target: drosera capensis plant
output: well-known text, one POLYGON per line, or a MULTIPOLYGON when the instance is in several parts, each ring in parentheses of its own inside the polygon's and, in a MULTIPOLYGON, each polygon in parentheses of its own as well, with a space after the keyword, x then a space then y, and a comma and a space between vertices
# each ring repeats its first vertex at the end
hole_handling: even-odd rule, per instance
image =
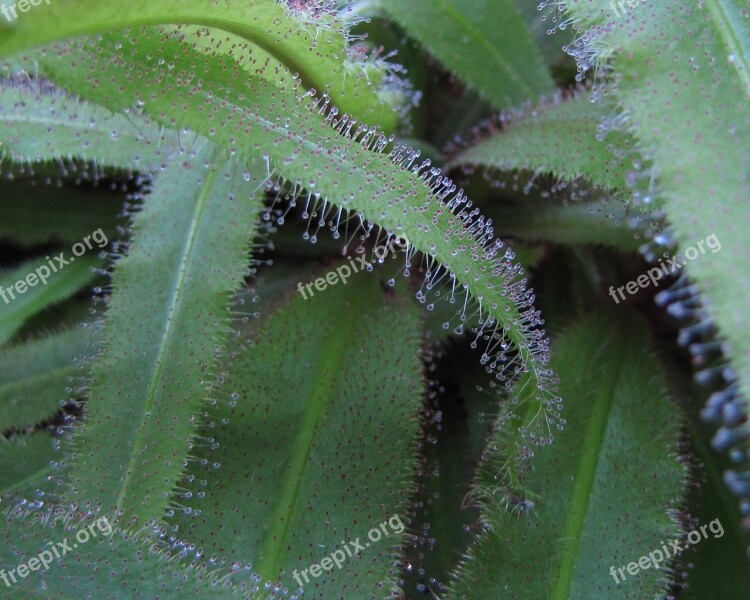
POLYGON ((602 1, 543 2, 533 11, 520 0, 363 1, 307 0, 194 0, 121 6, 87 0, 57 0, 0 27, 0 281, 16 281, 93 230, 106 232, 108 245, 65 273, 57 288, 40 288, 24 307, 0 307, 0 504, 3 508, 0 598, 545 598, 742 597, 748 589, 747 334, 743 236, 750 136, 750 16, 739 0, 687 5, 650 3, 616 18, 602 1), (709 253, 626 302, 614 306, 607 293, 711 233, 721 240, 723 252, 709 253), (620 581, 609 572, 718 518, 727 532, 620 581), (45 546, 105 519, 112 535, 93 537, 42 569, 26 568, 45 546), (304 298, 297 286, 341 271, 356 256, 365 268, 304 298), (404 525, 376 543, 361 536, 396 515, 404 525), (338 569, 329 559, 355 548, 338 569))

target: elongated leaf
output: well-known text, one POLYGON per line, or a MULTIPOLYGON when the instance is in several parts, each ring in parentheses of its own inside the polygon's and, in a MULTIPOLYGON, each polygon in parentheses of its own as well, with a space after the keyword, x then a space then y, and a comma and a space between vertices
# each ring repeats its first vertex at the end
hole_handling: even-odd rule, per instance
POLYGON ((642 344, 649 337, 643 323, 627 315, 596 314, 567 331, 558 341, 552 362, 560 374, 568 424, 553 447, 540 449, 520 488, 509 494, 498 488, 494 456, 480 469, 476 493, 488 527, 471 551, 448 598, 547 598, 559 600, 571 598, 647 598, 664 592, 670 563, 664 562, 664 570, 645 570, 614 580, 609 567, 622 568, 677 537, 680 531, 671 514, 678 506, 686 472, 675 456, 679 434, 679 415, 667 397, 663 374, 653 371, 655 360, 642 344))
MULTIPOLYGON (((8 80, 0 80, 0 118, 4 122, 0 133, 0 152, 12 160, 19 162, 58 161, 62 158, 75 158, 134 171, 148 171, 164 163, 178 149, 177 136, 143 121, 136 122, 123 115, 114 114, 99 106, 83 102, 26 76, 21 76, 8 80)), ((67 170, 65 163, 60 161, 60 171, 63 175, 67 170)))
POLYGON ((57 258, 58 254, 27 262, 12 271, 0 274, 0 336, 0 343, 6 342, 23 324, 29 318, 49 306, 68 298, 83 288, 96 277, 96 269, 104 266, 105 262, 96 255, 97 245, 92 243, 94 249, 88 253, 77 257, 69 250, 60 254, 62 262, 57 258))
POLYGON ((84 292, 60 304, 49 307, 28 320, 20 330, 14 336, 20 343, 34 340, 44 336, 50 332, 61 331, 77 327, 83 323, 88 323, 91 319, 92 305, 92 299, 84 292))
POLYGON ((498 109, 507 108, 552 92, 554 86, 539 48, 525 26, 513 0, 379 0, 380 5, 433 55, 458 77, 479 91, 483 97, 498 109))
POLYGON ((689 246, 715 232, 723 250, 689 263, 687 273, 695 279, 731 349, 730 357, 746 397, 750 391, 750 338, 746 310, 750 277, 748 262, 736 259, 746 254, 747 241, 745 232, 736 226, 750 218, 747 201, 750 196, 750 15, 744 0, 717 0, 679 5, 679 18, 675 19, 675 7, 666 2, 627 11, 627 17, 615 18, 605 0, 590 2, 578 0, 565 4, 583 29, 592 28, 577 53, 582 61, 584 52, 593 51, 585 60, 609 60, 618 77, 613 91, 629 117, 624 120, 654 164, 668 216, 680 245, 689 246), (669 52, 652 52, 665 39, 672 40, 669 52))
POLYGON ((248 593, 226 582, 226 574, 205 561, 188 561, 185 542, 169 542, 149 531, 128 532, 117 529, 111 516, 83 516, 66 512, 56 506, 34 511, 15 510, 3 523, 0 547, 0 559, 5 577, 2 589, 6 597, 15 599, 28 598, 75 600, 82 598, 98 598, 112 600, 143 597, 168 599, 203 598, 249 598, 248 593), (28 567, 19 571, 22 564, 28 567))
POLYGON ((60 403, 67 398, 66 388, 70 386, 69 379, 83 376, 80 366, 83 358, 93 353, 98 337, 97 328, 87 326, 16 346, 0 349, 0 433, 12 427, 29 427, 49 417, 60 408, 60 403))
POLYGON ((195 141, 204 147, 191 159, 173 165, 157 179, 156 187, 135 219, 132 251, 118 263, 104 332, 103 351, 93 364, 85 425, 74 441, 76 455, 70 477, 71 497, 92 499, 106 511, 122 510, 145 521, 163 516, 168 501, 167 497, 181 473, 198 410, 207 393, 206 386, 217 349, 227 337, 227 294, 239 286, 247 269, 248 242, 255 228, 259 209, 257 169, 252 174, 235 161, 222 159, 211 168, 214 150, 204 139, 195 141))
MULTIPOLYGON (((714 234, 719 250, 687 263, 685 272, 695 283, 705 310, 696 316, 705 324, 709 317, 718 328, 731 368, 724 370, 726 381, 731 384, 730 396, 741 393, 733 406, 747 414, 750 395, 750 330, 747 307, 750 296, 750 264, 747 260, 747 234, 738 224, 750 221, 750 14, 745 0, 713 0, 676 6, 666 3, 630 10, 616 18, 604 0, 587 1, 577 0, 566 4, 570 15, 581 29, 579 39, 572 51, 582 68, 605 63, 618 74, 610 92, 624 112, 623 124, 638 140, 642 151, 654 164, 653 176, 658 177, 659 195, 677 244, 686 250, 714 234), (670 40, 668 52, 655 51, 666 39, 670 40)), ((750 421, 738 420, 720 429, 715 446, 722 448, 738 444, 738 452, 747 458, 746 440, 750 434, 750 421)), ((739 496, 750 499, 749 466, 745 459, 742 473, 727 473, 727 481, 739 496)), ((691 312, 697 298, 689 298, 678 310, 691 312)))
POLYGON ((217 395, 222 398, 210 412, 210 426, 202 434, 219 448, 200 447, 189 469, 187 491, 177 495, 176 503, 201 516, 176 516, 180 532, 209 553, 217 553, 232 561, 249 562, 264 580, 279 581, 291 592, 303 585, 304 597, 381 597, 395 587, 399 573, 392 565, 405 541, 409 496, 414 483, 416 439, 422 390, 418 307, 396 294, 385 294, 376 278, 365 271, 304 296, 292 287, 278 311, 252 333, 253 345, 233 362, 217 395), (314 578, 307 569, 338 549, 346 559, 314 578), (368 540, 369 530, 387 522, 381 541, 368 540), (358 537, 365 549, 358 552, 349 544, 358 537))
POLYGON ((33 15, 20 15, 0 37, 0 56, 14 53, 47 43, 85 34, 99 33, 143 25, 168 24, 182 24, 223 29, 237 35, 268 52, 287 67, 301 76, 305 83, 321 91, 328 90, 335 103, 342 111, 387 129, 394 128, 397 115, 379 96, 385 73, 370 62, 357 62, 348 58, 346 26, 332 11, 314 7, 307 9, 291 10, 275 0, 225 0, 220 6, 204 0, 164 0, 156 3, 146 0, 131 0, 124 11, 120 5, 90 0, 56 0, 35 10, 33 15))
POLYGON ((413 248, 427 254, 428 292, 435 280, 443 278, 447 269, 449 291, 439 296, 423 293, 422 301, 442 299, 455 305, 454 321, 464 322, 473 307, 485 318, 480 342, 488 346, 481 358, 502 378, 514 376, 528 368, 531 386, 538 391, 526 428, 533 431, 531 439, 550 441, 554 418, 549 417, 556 402, 552 375, 547 367, 547 342, 538 327, 541 319, 531 306, 533 298, 513 261, 513 252, 493 237, 492 226, 474 210, 462 191, 427 162, 415 165, 419 154, 398 146, 387 155, 382 152, 390 141, 367 126, 358 126, 346 116, 337 121, 335 108, 324 119, 312 110, 327 111, 322 102, 312 105, 289 88, 275 88, 267 79, 248 79, 228 58, 197 55, 192 49, 144 28, 135 47, 126 36, 112 35, 93 47, 86 45, 76 50, 74 58, 61 49, 56 60, 44 63, 51 76, 116 110, 139 102, 147 113, 164 122, 184 124, 233 150, 267 160, 271 168, 301 189, 319 194, 324 198, 314 206, 319 225, 347 220, 341 209, 356 211, 354 231, 366 220, 395 235, 406 235, 413 248), (159 63, 161 54, 170 56, 172 68, 165 70, 159 63), (122 71, 122 62, 142 65, 134 71, 122 71), (178 81, 186 84, 175 86, 165 80, 167 73, 178 81), (142 90, 154 90, 140 101, 142 90), (466 293, 478 303, 470 306, 466 293))
POLYGON ((590 94, 581 93, 572 99, 560 99, 537 106, 533 111, 519 110, 514 114, 505 116, 499 130, 497 124, 475 143, 450 161, 447 168, 466 167, 481 167, 502 170, 525 170, 537 173, 548 173, 571 180, 584 176, 595 185, 611 189, 625 188, 628 170, 633 170, 633 156, 627 149, 633 145, 632 139, 621 133, 616 140, 600 141, 598 132, 608 114, 606 108, 592 102, 590 94))
POLYGON ((628 215, 619 198, 613 198, 606 202, 595 200, 591 202, 575 202, 565 205, 542 205, 538 202, 504 207, 491 207, 486 210, 487 216, 497 223, 498 234, 504 237, 513 237, 531 241, 547 241, 570 245, 593 244, 601 244, 636 253, 644 241, 638 237, 628 221, 628 215))

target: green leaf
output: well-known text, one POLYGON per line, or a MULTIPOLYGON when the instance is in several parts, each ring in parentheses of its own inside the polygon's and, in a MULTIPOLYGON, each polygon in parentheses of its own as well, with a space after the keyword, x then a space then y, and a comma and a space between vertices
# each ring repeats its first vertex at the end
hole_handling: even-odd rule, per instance
POLYGON ((365 271, 310 295, 289 287, 277 311, 254 328, 251 348, 234 357, 218 391, 201 438, 210 441, 197 447, 184 484, 174 501, 191 516, 175 515, 181 533, 210 553, 219 552, 229 560, 249 562, 260 576, 295 591, 302 584, 305 596, 328 598, 345 593, 352 598, 380 596, 395 588, 399 572, 392 567, 406 538, 400 525, 408 526, 408 506, 417 465, 415 455, 422 390, 419 308, 396 293, 384 293, 377 279, 365 271), (357 538, 370 546, 342 562, 340 566, 315 577, 301 572, 357 538), (389 521, 381 541, 368 541, 369 530, 389 521))
MULTIPOLYGON (((628 15, 613 15, 605 0, 586 1, 576 0, 565 5, 580 29, 579 39, 572 50, 582 68, 598 67, 617 74, 605 95, 622 109, 621 125, 637 138, 640 151, 654 164, 649 176, 657 180, 657 205, 666 213, 671 235, 680 249, 696 251, 696 259, 685 261, 685 272, 698 292, 673 306, 677 313, 690 314, 703 325, 716 329, 728 364, 721 368, 738 412, 748 414, 750 391, 750 329, 747 310, 750 285, 750 264, 747 260, 747 234, 739 224, 750 220, 750 54, 750 13, 745 0, 715 0, 681 5, 677 9, 669 3, 659 3, 626 11, 628 15), (696 245, 714 236, 718 250, 697 255, 696 245), (668 49, 654 52, 669 39, 668 49)), ((721 426, 714 443, 720 449, 735 446, 742 466, 726 473, 726 481, 736 494, 747 501, 750 495, 746 440, 750 434, 750 421, 742 420, 721 426)))
POLYGON ((750 396, 750 329, 747 322, 747 291, 750 287, 750 262, 737 259, 747 254, 747 233, 737 225, 750 219, 747 200, 750 196, 750 17, 745 0, 712 0, 675 6, 665 1, 629 9, 626 15, 615 16, 607 0, 576 0, 565 3, 570 16, 575 19, 582 37, 574 51, 582 67, 607 64, 616 76, 610 93, 624 111, 623 125, 637 138, 639 148, 652 161, 660 196, 678 243, 683 249, 715 233, 721 244, 722 251, 701 256, 688 264, 686 273, 694 280, 728 347, 730 359, 745 398, 750 396), (668 40, 668 51, 654 51, 668 40))
POLYGON ((97 328, 88 324, 82 327, 20 345, 0 349, 0 433, 14 426, 18 428, 32 426, 53 415, 69 395, 66 391, 71 378, 83 376, 80 366, 83 358, 93 353, 99 336, 97 328))
POLYGON ((189 598, 246 598, 250 595, 228 582, 226 569, 218 570, 204 559, 198 561, 195 551, 188 551, 183 541, 169 541, 151 530, 123 531, 116 527, 111 516, 70 513, 59 507, 47 507, 36 511, 17 509, 4 519, 0 547, 0 563, 4 568, 3 586, 13 599, 30 598, 73 600, 96 598, 115 600, 140 597, 173 600, 189 598), (29 566, 23 579, 17 569, 23 564, 29 566), (188 563, 186 556, 196 557, 188 563))
POLYGON ((485 209, 486 214, 497 224, 497 234, 503 238, 510 237, 533 242, 544 241, 568 245, 601 244, 617 248, 627 252, 637 252, 644 242, 629 224, 627 210, 618 197, 604 200, 595 200, 588 202, 571 202, 565 205, 553 204, 549 202, 532 202, 506 206, 491 206, 485 209))
POLYGON ((655 358, 643 345, 648 336, 646 325, 623 309, 616 314, 596 314, 569 329, 557 342, 552 362, 561 376, 561 391, 566 400, 565 414, 568 423, 552 448, 540 448, 523 480, 523 487, 504 489, 496 480, 497 450, 492 446, 505 446, 503 431, 488 449, 491 458, 480 468, 475 493, 487 527, 470 550, 448 597, 581 599, 586 598, 644 598, 664 594, 670 571, 645 570, 616 584, 609 567, 621 568, 678 536, 680 529, 672 517, 682 499, 686 469, 675 457, 679 436, 679 414, 668 398, 663 373, 654 370, 655 358))
POLYGON ((524 25, 531 33, 549 65, 558 70, 563 69, 570 72, 570 80, 575 74, 576 66, 574 60, 562 50, 573 41, 574 32, 572 27, 560 28, 551 27, 558 22, 562 16, 560 13, 547 15, 546 19, 540 18, 539 3, 525 0, 515 0, 515 4, 524 21, 524 25))
POLYGON ((164 516, 169 493, 180 476, 195 427, 194 420, 205 397, 217 351, 228 337, 228 294, 240 286, 247 270, 249 241, 255 229, 261 201, 257 193, 265 177, 257 165, 246 167, 237 161, 215 156, 213 146, 200 138, 193 143, 201 149, 186 160, 172 163, 159 177, 135 219, 131 252, 119 261, 113 281, 114 289, 107 313, 101 352, 91 367, 90 390, 85 424, 74 438, 75 457, 70 475, 71 499, 83 497, 99 504, 104 511, 122 511, 144 521, 164 516))
MULTIPOLYGON (((96 277, 96 269, 103 267, 106 262, 97 256, 96 252, 89 250, 87 254, 75 256, 71 250, 62 252, 62 263, 58 259, 59 253, 26 262, 14 270, 0 274, 0 343, 7 342, 25 321, 45 308, 68 298, 83 288, 96 277)), ((97 250, 96 245, 92 243, 93 249, 97 250)))
POLYGON ((379 0, 379 4, 412 36, 452 72, 475 89, 497 109, 507 108, 552 92, 554 85, 540 50, 525 25, 513 0, 379 0))
MULTIPOLYGON (((479 342, 488 349, 481 357, 500 377, 512 378, 527 369, 532 387, 537 390, 534 437, 545 440, 551 437, 549 409, 555 402, 552 374, 547 367, 547 341, 539 329, 540 317, 531 306, 533 295, 526 289, 520 268, 513 264, 514 253, 493 237, 492 226, 474 212, 467 197, 427 162, 418 164, 418 154, 398 146, 385 155, 389 140, 373 129, 345 117, 337 119, 337 109, 329 110, 325 119, 314 112, 326 113, 326 104, 320 100, 314 104, 288 87, 276 87, 262 78, 249 79, 229 58, 198 55, 190 47, 156 33, 142 30, 137 45, 131 44, 127 35, 109 35, 100 43, 75 48, 74 56, 60 50, 53 61, 46 61, 44 67, 53 78, 114 110, 138 104, 151 116, 167 124, 179 123, 212 139, 222 147, 268 161, 269 167, 302 195, 298 202, 312 202, 319 227, 343 223, 356 232, 363 223, 371 223, 394 235, 405 235, 411 244, 410 253, 421 250, 427 257, 423 266, 433 279, 446 277, 449 292, 422 297, 452 303, 454 321, 464 322, 475 308, 485 324, 479 342), (167 72, 181 85, 164 84, 167 72), (170 56, 171 68, 163 67, 161 56, 170 56), (123 71, 122 64, 139 65, 132 71, 123 71), (342 211, 357 211, 348 216, 342 211)), ((425 283, 428 291, 435 281, 425 283)))
POLYGON ((446 168, 478 167, 508 171, 523 170, 539 173, 548 173, 569 180, 585 177, 593 184, 610 189, 624 189, 628 171, 633 170, 632 155, 633 140, 625 134, 619 134, 606 142, 600 140, 599 130, 608 114, 607 110, 598 104, 592 103, 590 93, 580 93, 573 98, 542 103, 533 110, 523 109, 502 117, 501 122, 493 125, 467 149, 451 160, 446 168))
POLYGON ((339 109, 364 121, 377 124, 388 131, 395 127, 397 114, 380 95, 386 72, 373 61, 358 61, 348 55, 347 25, 342 22, 340 16, 329 10, 308 9, 292 10, 276 0, 225 0, 220 7, 204 0, 130 0, 125 11, 121 5, 89 0, 56 0, 50 4, 41 6, 31 15, 21 15, 0 37, 0 56, 16 53, 49 43, 87 34, 92 34, 145 25, 196 25, 206 28, 218 28, 236 35, 261 48, 302 78, 305 84, 322 92, 326 89, 339 109))
POLYGON ((99 106, 83 102, 45 83, 23 76, 9 80, 0 80, 0 118, 4 122, 0 133, 0 156, 21 163, 45 161, 58 161, 61 175, 71 168, 60 158, 93 161, 95 170, 107 165, 131 171, 149 171, 164 163, 178 148, 176 135, 139 119, 136 123, 129 117, 113 113, 99 106))

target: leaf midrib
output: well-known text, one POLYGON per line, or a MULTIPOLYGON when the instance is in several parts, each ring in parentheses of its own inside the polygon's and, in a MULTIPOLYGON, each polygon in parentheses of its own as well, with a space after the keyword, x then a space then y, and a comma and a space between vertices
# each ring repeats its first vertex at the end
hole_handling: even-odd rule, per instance
POLYGON ((194 250, 199 224, 211 194, 211 190, 218 176, 218 169, 213 168, 207 175, 194 209, 190 227, 184 246, 179 269, 174 276, 174 284, 166 311, 166 318, 160 341, 158 352, 153 367, 148 390, 141 414, 141 420, 130 454, 131 459, 116 501, 116 508, 118 513, 129 488, 132 477, 137 470, 132 468, 133 459, 138 453, 143 451, 145 433, 147 429, 146 421, 152 417, 146 415, 153 415, 153 408, 155 403, 157 387, 163 371, 166 353, 169 346, 174 329, 177 325, 177 321, 174 317, 180 306, 182 299, 181 291, 184 283, 194 250))
MULTIPOLYGON (((9 124, 24 125, 38 125, 75 132, 80 132, 91 135, 110 136, 111 128, 107 127, 106 118, 119 116, 118 114, 106 115, 95 119, 95 125, 80 119, 72 120, 64 119, 59 116, 55 118, 34 115, 22 111, 4 115, 4 121, 9 124)), ((135 132, 126 132, 120 135, 120 140, 126 140, 135 146, 143 142, 135 136, 135 132)), ((164 127, 160 127, 160 136, 156 148, 159 149, 163 140, 163 133, 164 127)), ((133 127, 138 128, 128 114, 124 115, 133 127)), ((73 156, 79 156, 85 159, 86 155, 81 152, 69 154, 73 156)), ((11 147, 10 151, 11 157, 20 156, 11 147)), ((13 87, 0 86, 0 93, 6 89, 13 89, 13 87)), ((97 159, 98 155, 92 150, 92 159, 97 159)), ((60 94, 59 98, 64 101, 70 99, 60 94)), ((25 104, 19 104, 19 108, 25 107, 25 104)), ((138 132, 143 136, 143 128, 138 132)), ((97 107, 91 105, 92 109, 97 107)))
POLYGON ((581 536, 593 488, 598 464, 606 435, 609 416, 614 400, 614 395, 623 362, 624 346, 628 343, 613 343, 611 339, 604 342, 610 345, 610 352, 605 355, 611 358, 603 370, 602 384, 598 389, 587 425, 586 436, 582 443, 583 448, 576 472, 569 507, 560 538, 561 555, 558 568, 558 572, 550 598, 554 600, 568 600, 580 547, 581 536))
MULTIPOLYGON (((263 544, 257 569, 260 574, 269 579, 278 577, 284 564, 283 557, 291 523, 291 515, 296 505, 303 479, 303 473, 308 468, 310 455, 322 417, 338 384, 336 375, 340 365, 346 362, 346 351, 350 343, 350 337, 346 332, 333 328, 320 352, 316 375, 310 386, 305 401, 305 409, 287 468, 282 478, 279 497, 276 502, 276 507, 270 518, 270 524, 263 544)), ((349 294, 352 306, 347 310, 353 314, 362 314, 362 294, 349 294)))
POLYGON ((475 40, 476 44, 485 50, 494 57, 497 62, 514 82, 517 85, 522 88, 529 98, 534 98, 537 94, 526 82, 522 76, 505 60, 499 50, 484 37, 481 32, 446 0, 433 0, 440 5, 441 9, 455 21, 456 25, 461 27, 469 36, 475 40))
POLYGON ((717 24, 716 28, 720 36, 731 51, 734 57, 734 61, 730 63, 738 75, 745 93, 745 98, 750 100, 750 56, 746 56, 744 52, 741 44, 732 25, 732 21, 728 17, 722 5, 720 0, 706 0, 705 5, 714 22, 717 24))

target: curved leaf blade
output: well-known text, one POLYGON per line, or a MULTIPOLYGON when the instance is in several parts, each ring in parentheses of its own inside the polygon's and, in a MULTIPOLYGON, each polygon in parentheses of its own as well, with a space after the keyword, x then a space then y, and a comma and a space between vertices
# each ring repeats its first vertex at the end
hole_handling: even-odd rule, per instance
POLYGON ((374 276, 365 272, 310 295, 291 290, 276 312, 251 332, 252 347, 238 355, 223 378, 217 405, 210 412, 213 425, 202 432, 217 448, 200 447, 189 468, 187 481, 208 481, 207 487, 188 483, 175 500, 191 516, 175 515, 179 530, 208 554, 215 553, 246 564, 267 581, 280 582, 290 591, 304 587, 304 597, 335 597, 345 592, 350 597, 380 596, 395 589, 400 572, 392 564, 405 540, 409 503, 417 465, 415 456, 422 388, 420 317, 418 307, 396 294, 386 294, 374 276), (339 567, 313 577, 306 569, 337 550, 351 549, 339 567), (368 531, 388 521, 381 541, 367 541, 368 531), (357 552, 350 544, 356 537, 369 546, 357 552))
POLYGON ((314 104, 289 86, 278 87, 259 77, 248 81, 242 69, 230 59, 197 54, 193 49, 157 32, 142 30, 137 47, 130 44, 127 36, 109 35, 100 43, 77 48, 72 63, 69 50, 57 50, 55 60, 44 59, 45 69, 58 81, 85 92, 88 96, 114 110, 137 104, 156 119, 171 124, 179 122, 230 149, 268 162, 274 172, 297 187, 321 198, 315 210, 334 223, 347 218, 343 211, 356 211, 353 221, 374 223, 392 235, 407 235, 411 255, 416 249, 427 255, 425 269, 438 279, 448 272, 448 287, 454 290, 441 298, 454 306, 454 320, 466 321, 470 297, 485 322, 478 338, 488 346, 482 358, 500 378, 512 378, 527 369, 536 395, 528 400, 534 407, 525 426, 532 441, 551 441, 558 399, 554 390, 554 376, 547 366, 548 342, 539 328, 541 317, 532 307, 533 295, 526 289, 520 266, 513 264, 514 253, 495 237, 491 224, 479 215, 463 192, 428 162, 418 163, 419 154, 399 145, 385 154, 390 139, 346 116, 337 119, 338 111, 320 99, 314 104), (174 68, 166 70, 160 63, 160 55, 168 55, 174 68), (137 70, 124 74, 120 64, 138 64, 137 70), (175 87, 164 80, 167 74, 181 83, 175 87))
POLYGON ((130 0, 125 11, 120 5, 90 0, 57 0, 37 9, 33 17, 25 15, 10 24, 0 38, 0 56, 21 52, 45 44, 87 34, 95 34, 137 26, 180 24, 219 28, 239 36, 266 51, 292 71, 298 73, 307 84, 322 92, 327 89, 335 103, 342 111, 390 130, 395 127, 397 114, 379 95, 385 74, 366 62, 355 62, 347 55, 348 42, 345 24, 329 11, 293 11, 285 8, 286 3, 275 0, 225 0, 221 7, 204 0, 163 0, 156 2, 145 0, 130 0))
POLYGON ((474 597, 533 598, 648 598, 664 591, 669 578, 669 571, 645 570, 616 584, 609 567, 624 567, 681 533, 672 515, 681 500, 687 470, 675 458, 679 435, 679 417, 668 399, 663 373, 653 372, 654 357, 642 347, 649 334, 643 323, 631 315, 597 314, 570 328, 558 341, 552 362, 561 376, 560 390, 565 396, 567 425, 552 448, 541 448, 523 480, 523 486, 509 494, 497 487, 493 458, 479 471, 476 493, 487 526, 458 572, 459 580, 451 589, 450 598, 474 597))
POLYGON ((126 116, 115 114, 99 106, 83 102, 51 86, 25 76, 20 76, 7 80, 0 80, 0 117, 4 123, 0 133, 0 150, 5 158, 21 163, 48 161, 59 161, 61 174, 68 170, 60 158, 74 158, 131 171, 148 171, 165 163, 178 148, 177 135, 145 122, 135 123, 126 116))
POLYGON ((525 170, 537 173, 547 173, 570 180, 585 177, 595 185, 613 190, 625 188, 628 171, 635 170, 632 164, 634 140, 623 133, 606 142, 599 140, 599 129, 608 117, 607 109, 593 102, 589 93, 581 93, 570 99, 555 98, 552 102, 543 103, 531 110, 521 109, 502 117, 499 125, 491 128, 471 146, 448 162, 447 168, 480 167, 507 171, 525 170))
POLYGON ((210 376, 217 350, 227 338, 228 294, 239 287, 246 273, 250 238, 255 230, 261 202, 256 193, 265 180, 256 179, 237 162, 220 157, 214 167, 214 148, 203 140, 195 140, 202 147, 187 161, 172 164, 157 180, 155 188, 134 220, 132 250, 118 263, 113 282, 114 289, 106 317, 101 354, 92 362, 86 420, 74 438, 74 456, 69 477, 71 499, 85 497, 111 514, 122 510, 143 523, 165 515, 168 497, 182 471, 191 436, 195 433, 194 418, 207 394, 205 383, 210 376))
POLYGON ((507 108, 552 92, 554 85, 541 52, 525 25, 514 0, 379 0, 379 4, 411 35, 452 72, 475 89, 497 109, 507 108))

